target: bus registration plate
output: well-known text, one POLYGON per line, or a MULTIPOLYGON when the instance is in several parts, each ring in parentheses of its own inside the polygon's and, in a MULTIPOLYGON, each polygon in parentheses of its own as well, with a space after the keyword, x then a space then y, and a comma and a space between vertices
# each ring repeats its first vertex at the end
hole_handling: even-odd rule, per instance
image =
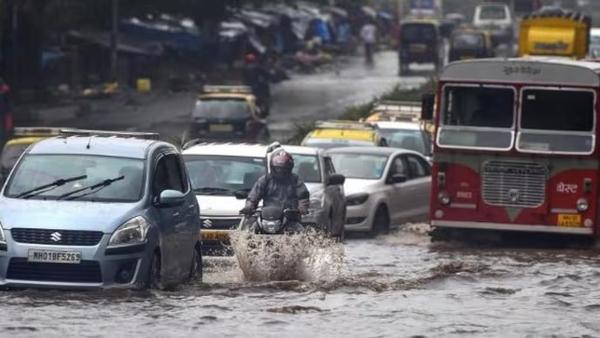
POLYGON ((564 227, 580 227, 581 225, 581 215, 577 214, 559 214, 558 217, 558 225, 564 227))

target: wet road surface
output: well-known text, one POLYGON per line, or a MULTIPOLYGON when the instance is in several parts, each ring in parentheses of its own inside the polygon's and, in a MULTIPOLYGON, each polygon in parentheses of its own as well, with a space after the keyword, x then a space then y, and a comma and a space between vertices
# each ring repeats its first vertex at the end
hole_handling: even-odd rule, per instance
POLYGON ((42 336, 46 337, 77 336, 179 337, 184 336, 222 337, 253 336, 276 337, 338 337, 461 336, 511 337, 515 336, 598 337, 600 332, 600 257, 595 250, 562 250, 471 248, 459 245, 432 244, 423 232, 424 226, 414 226, 385 237, 348 240, 344 247, 344 263, 323 276, 304 281, 270 282, 246 282, 234 259, 208 259, 203 284, 197 281, 170 291, 125 291, 79 292, 23 290, 0 292, 3 314, 0 318, 0 335, 17 337, 42 336))

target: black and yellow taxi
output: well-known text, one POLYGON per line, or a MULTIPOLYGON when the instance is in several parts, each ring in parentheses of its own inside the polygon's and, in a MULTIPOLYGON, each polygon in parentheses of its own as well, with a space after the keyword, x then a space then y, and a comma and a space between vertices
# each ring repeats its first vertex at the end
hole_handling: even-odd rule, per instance
POLYGON ((265 118, 266 114, 256 105, 256 98, 252 93, 251 88, 246 86, 204 86, 202 93, 198 96, 191 114, 190 138, 221 140, 239 140, 257 142, 266 142, 269 138, 269 132, 265 118))
POLYGON ((399 71, 400 75, 407 75, 410 71, 410 64, 414 63, 421 64, 433 64, 437 71, 444 65, 445 50, 443 37, 441 33, 440 23, 436 20, 424 19, 407 19, 400 24, 398 44, 399 46, 399 71))

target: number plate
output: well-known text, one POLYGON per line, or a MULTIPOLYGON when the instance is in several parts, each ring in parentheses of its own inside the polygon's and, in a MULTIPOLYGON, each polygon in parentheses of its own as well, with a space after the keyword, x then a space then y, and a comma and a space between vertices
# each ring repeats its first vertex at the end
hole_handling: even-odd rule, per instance
POLYGON ((577 214, 559 214, 558 217, 558 225, 564 227, 580 227, 581 225, 581 215, 577 214))
POLYGON ((79 264, 81 260, 81 253, 73 251, 63 251, 41 250, 28 250, 28 262, 54 263, 71 264, 79 264))
POLYGON ((211 124, 209 127, 209 131, 212 132, 229 132, 233 131, 233 125, 229 124, 211 124))
POLYGON ((227 231, 206 230, 202 230, 201 233, 201 238, 202 240, 211 241, 227 241, 229 240, 229 236, 227 231))

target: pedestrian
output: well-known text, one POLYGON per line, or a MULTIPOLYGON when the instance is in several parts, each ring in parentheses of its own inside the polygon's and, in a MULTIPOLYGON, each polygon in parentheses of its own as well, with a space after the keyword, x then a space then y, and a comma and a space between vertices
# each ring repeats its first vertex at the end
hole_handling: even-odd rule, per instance
POLYGON ((373 54, 377 38, 377 29, 374 23, 369 19, 362 27, 360 33, 361 38, 364 44, 365 50, 365 59, 367 64, 373 64, 373 54))

